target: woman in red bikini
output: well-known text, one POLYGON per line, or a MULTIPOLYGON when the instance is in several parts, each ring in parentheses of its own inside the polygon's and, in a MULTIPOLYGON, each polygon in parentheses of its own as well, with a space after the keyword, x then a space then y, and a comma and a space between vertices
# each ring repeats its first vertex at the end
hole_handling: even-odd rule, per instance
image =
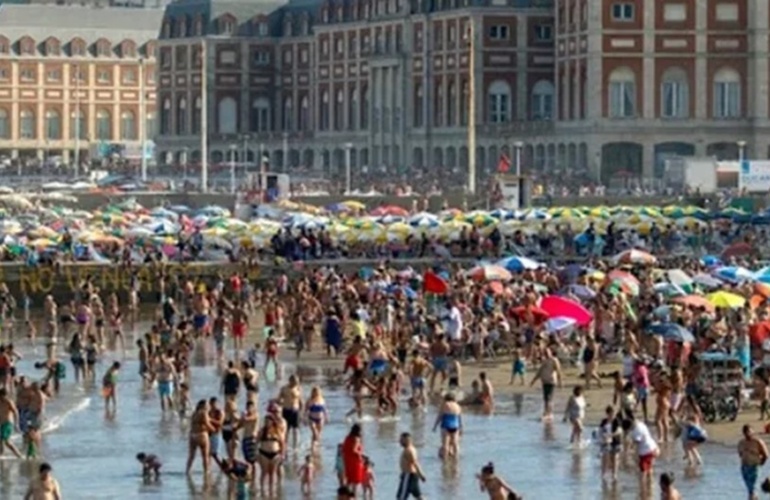
POLYGON ((362 431, 360 424, 354 424, 350 432, 343 442, 342 449, 342 456, 344 467, 345 477, 347 486, 351 488, 355 494, 357 488, 365 482, 366 476, 366 470, 363 452, 362 431))

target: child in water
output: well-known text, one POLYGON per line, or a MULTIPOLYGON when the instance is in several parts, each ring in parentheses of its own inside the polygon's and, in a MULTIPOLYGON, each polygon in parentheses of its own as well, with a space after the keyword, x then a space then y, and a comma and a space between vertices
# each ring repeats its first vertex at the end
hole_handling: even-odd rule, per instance
POLYGON ((190 395, 189 384, 182 382, 179 387, 177 406, 179 414, 180 419, 185 419, 189 410, 191 404, 190 399, 190 395))
POLYGON ((160 479, 160 470, 162 465, 156 455, 150 454, 146 454, 141 452, 136 455, 136 459, 142 464, 142 475, 144 480, 148 482, 152 480, 157 481, 160 479))
POLYGON ((512 370, 510 382, 511 386, 514 382, 516 377, 518 376, 520 380, 520 385, 525 385, 526 363, 521 349, 517 348, 514 353, 514 357, 512 365, 512 370))
POLYGON ((304 463, 299 469, 298 474, 300 478, 301 486, 301 490, 303 494, 308 495, 311 493, 312 487, 312 483, 314 478, 315 472, 315 467, 312 461, 311 455, 306 455, 304 463))
POLYGON ((364 500, 373 500, 374 496, 375 475, 374 470, 374 464, 368 457, 364 456, 364 461, 365 473, 363 486, 363 496, 364 500))

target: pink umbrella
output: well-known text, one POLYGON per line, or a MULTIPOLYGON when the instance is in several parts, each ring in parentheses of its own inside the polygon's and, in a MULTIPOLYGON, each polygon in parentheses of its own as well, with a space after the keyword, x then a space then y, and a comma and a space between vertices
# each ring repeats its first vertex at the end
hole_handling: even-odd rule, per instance
POLYGON ((567 317, 575 320, 578 326, 584 326, 589 324, 593 319, 593 314, 580 304, 571 300, 558 296, 550 295, 543 298, 539 307, 548 313, 550 317, 567 317))

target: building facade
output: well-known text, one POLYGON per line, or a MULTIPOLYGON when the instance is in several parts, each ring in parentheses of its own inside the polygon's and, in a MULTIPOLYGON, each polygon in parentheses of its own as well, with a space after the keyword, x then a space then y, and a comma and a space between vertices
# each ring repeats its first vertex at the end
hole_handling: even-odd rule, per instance
POLYGON ((770 9, 768 3, 749 0, 600 0, 557 0, 555 12, 556 38, 555 57, 556 107, 555 144, 551 146, 556 163, 571 163, 571 143, 586 144, 588 165, 605 178, 623 171, 648 178, 660 177, 667 155, 717 156, 722 159, 737 159, 741 156, 767 158, 770 154, 768 82, 768 66, 770 9))
POLYGON ((163 13, 160 9, 119 9, 67 6, 2 4, 0 8, 0 157, 29 159, 59 156, 67 163, 77 157, 84 160, 100 150, 119 148, 140 153, 143 131, 149 139, 155 135, 155 64, 156 40, 163 13))
POLYGON ((203 95, 205 90, 210 159, 214 162, 257 158, 260 152, 270 157, 273 168, 311 167, 326 171, 342 169, 349 153, 352 167, 416 165, 466 169, 468 161, 468 105, 473 86, 477 129, 478 169, 494 168, 501 153, 512 154, 513 143, 546 144, 552 132, 553 98, 553 25, 551 1, 515 1, 521 8, 506 6, 473 7, 461 0, 447 0, 428 13, 429 2, 394 0, 331 2, 296 1, 285 4, 212 0, 203 2, 180 0, 167 7, 159 43, 159 134, 156 139, 161 161, 196 161, 200 159, 203 95))
POLYGON ((512 154, 515 143, 522 143, 522 165, 536 170, 587 169, 605 178, 620 175, 654 178, 670 155, 715 155, 725 159, 768 155, 768 27, 770 12, 767 2, 743 0, 436 0, 373 0, 261 2, 179 0, 167 7, 159 39, 159 133, 157 141, 162 161, 196 161, 200 156, 202 91, 205 87, 209 158, 214 162, 255 158, 262 150, 275 168, 308 167, 337 170, 345 164, 349 148, 352 166, 409 165, 467 169, 469 102, 472 98, 476 127, 476 155, 478 171, 493 170, 501 154, 512 154))

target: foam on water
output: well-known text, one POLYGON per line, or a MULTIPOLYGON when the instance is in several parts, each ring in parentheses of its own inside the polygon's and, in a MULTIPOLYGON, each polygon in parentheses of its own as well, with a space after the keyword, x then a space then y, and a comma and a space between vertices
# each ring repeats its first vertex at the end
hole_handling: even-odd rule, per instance
POLYGON ((65 411, 46 420, 41 430, 42 434, 50 433, 60 428, 71 416, 88 408, 92 400, 90 397, 86 397, 78 402, 75 406, 65 411))

